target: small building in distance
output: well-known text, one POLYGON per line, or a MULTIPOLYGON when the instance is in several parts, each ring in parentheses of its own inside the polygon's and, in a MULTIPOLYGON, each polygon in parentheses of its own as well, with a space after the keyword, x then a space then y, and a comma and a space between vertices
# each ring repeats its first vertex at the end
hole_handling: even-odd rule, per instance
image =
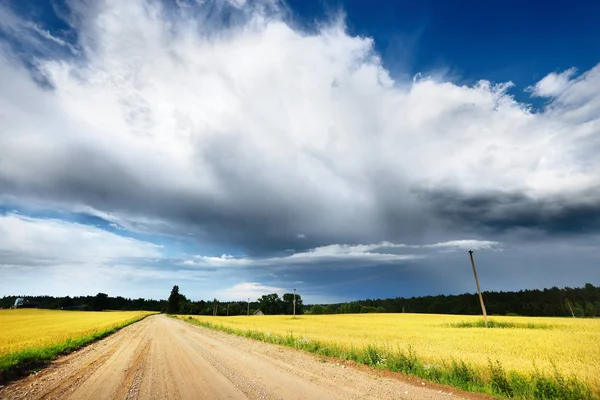
POLYGON ((17 298, 15 301, 13 308, 17 309, 18 308, 37 308, 39 307, 39 303, 31 301, 29 301, 23 298, 17 298))
POLYGON ((261 316, 265 314, 259 309, 258 311, 257 309, 257 311, 252 314, 255 315, 261 316))

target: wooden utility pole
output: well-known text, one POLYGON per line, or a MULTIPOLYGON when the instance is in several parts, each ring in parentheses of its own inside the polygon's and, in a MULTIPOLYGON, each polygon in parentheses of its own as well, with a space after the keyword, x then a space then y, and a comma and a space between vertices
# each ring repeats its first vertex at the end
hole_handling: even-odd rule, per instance
POLYGON ((248 298, 247 314, 248 317, 249 315, 249 308, 250 298, 248 298))
POLYGON ((293 315, 295 319, 296 316, 296 289, 292 289, 294 290, 293 307, 293 315))
POLYGON ((481 292, 475 265, 473 257, 473 251, 469 249, 469 254, 472 267, 476 283, 478 293, 481 307, 484 318, 484 322, 486 329, 488 325, 487 316, 486 310, 481 292))
POLYGON ((229 311, 230 303, 228 303, 227 306, 227 316, 229 316, 229 311))
POLYGON ((568 299, 567 297, 566 301, 569 309, 571 313, 573 318, 575 318, 575 316, 569 300, 568 299))

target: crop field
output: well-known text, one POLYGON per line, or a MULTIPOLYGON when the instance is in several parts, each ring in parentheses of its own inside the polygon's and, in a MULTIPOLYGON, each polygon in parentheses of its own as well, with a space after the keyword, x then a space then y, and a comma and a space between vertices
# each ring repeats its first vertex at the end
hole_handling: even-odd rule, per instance
POLYGON ((95 312, 28 309, 0 310, 0 382, 8 372, 23 365, 47 360, 107 334, 113 330, 140 319, 151 313, 147 312, 133 311, 95 312))
MULTIPOLYGON (((303 315, 294 319, 289 316, 216 317, 192 316, 199 324, 272 342, 290 345, 317 353, 351 359, 375 366, 411 373, 412 367, 406 360, 414 359, 421 368, 420 376, 434 378, 439 371, 459 370, 464 366, 465 373, 474 375, 473 380, 489 381, 500 386, 514 373, 514 380, 533 377, 545 377, 533 384, 534 388, 551 380, 565 382, 573 378, 590 390, 593 396, 600 396, 600 319, 547 318, 527 317, 491 317, 496 327, 486 329, 480 326, 481 317, 471 316, 416 314, 341 314, 337 315, 303 315), (402 361, 396 369, 388 357, 402 361)), ((507 388, 498 391, 510 396, 514 388, 507 388)), ((452 383, 452 379, 440 379, 441 383, 452 383)))

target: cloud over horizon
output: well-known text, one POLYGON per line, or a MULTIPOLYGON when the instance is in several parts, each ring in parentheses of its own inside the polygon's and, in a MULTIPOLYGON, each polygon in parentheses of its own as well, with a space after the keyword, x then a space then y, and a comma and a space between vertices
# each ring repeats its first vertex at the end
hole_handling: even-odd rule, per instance
MULTIPOLYGON (((73 2, 64 17, 69 33, 53 31, 2 4, 0 11, 0 204, 75 211, 86 209, 129 232, 188 239, 201 246, 219 246, 224 252, 176 254, 177 261, 210 265, 261 265, 266 276, 273 266, 348 263, 362 267, 419 261, 424 250, 476 247, 496 251, 501 243, 571 234, 597 234, 600 227, 600 63, 587 71, 552 71, 528 88, 516 88, 512 82, 491 82, 482 77, 472 85, 458 84, 445 77, 424 75, 408 80, 392 75, 375 50, 373 39, 349 34, 341 17, 320 23, 312 29, 298 27, 279 1, 209 1, 202 4, 180 0, 178 6, 148 0, 73 2), (511 96, 513 90, 524 90, 547 101, 538 111, 511 96)), ((75 235, 59 245, 83 241, 80 251, 100 252, 105 243, 115 257, 156 257, 159 252, 152 244, 72 225, 75 235), (90 232, 98 235, 95 245, 85 239, 90 232)), ((29 252, 18 233, 37 221, 7 214, 0 219, 0 231, 23 257, 29 252)), ((280 289, 281 282, 256 281, 248 276, 236 283, 280 289)), ((60 237, 64 224, 47 220, 45 226, 60 237)), ((85 253, 74 252, 73 258, 86 258, 85 253)))

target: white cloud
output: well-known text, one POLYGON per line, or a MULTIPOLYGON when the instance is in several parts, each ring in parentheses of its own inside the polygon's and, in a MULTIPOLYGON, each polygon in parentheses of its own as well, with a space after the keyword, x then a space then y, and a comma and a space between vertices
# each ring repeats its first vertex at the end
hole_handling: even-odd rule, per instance
POLYGON ((185 263, 192 265, 200 265, 223 266, 245 266, 252 265, 253 261, 250 259, 242 257, 236 257, 226 254, 219 256, 206 256, 198 255, 194 256, 196 260, 186 260, 185 263))
POLYGON ((50 265, 67 265, 76 264, 83 265, 112 263, 119 259, 134 258, 152 258, 161 256, 161 246, 131 238, 123 237, 95 227, 55 219, 33 218, 9 213, 0 217, 0 252, 3 256, 3 264, 21 262, 23 266, 50 265))
POLYGON ((451 250, 502 250, 502 243, 494 241, 467 240, 453 240, 455 241, 450 241, 421 246, 419 247, 426 248, 443 248, 451 250))
POLYGON ((108 225, 117 230, 124 230, 126 229, 118 224, 114 223, 111 223, 108 225))
POLYGON ((424 245, 394 243, 388 241, 372 244, 360 244, 356 245, 338 244, 317 247, 306 252, 296 253, 288 257, 281 258, 281 263, 290 262, 324 262, 330 259, 343 259, 350 260, 354 259, 362 261, 375 263, 396 262, 411 260, 422 258, 427 256, 427 254, 399 254, 395 251, 399 249, 415 250, 426 249, 464 250, 468 249, 479 250, 485 250, 500 249, 503 244, 493 241, 471 240, 456 240, 424 245))
POLYGON ((569 87, 572 82, 571 79, 578 70, 575 68, 570 68, 561 73, 551 73, 538 82, 533 86, 528 87, 527 90, 531 92, 532 96, 543 97, 556 97, 560 95, 569 87))
POLYGON ((229 3, 235 7, 239 8, 243 8, 246 4, 246 0, 227 0, 229 3))
POLYGON ((465 250, 502 250, 502 244, 494 241, 470 240, 456 240, 431 244, 418 245, 408 244, 399 244, 386 241, 374 244, 360 244, 356 245, 338 244, 317 247, 304 252, 295 253, 288 256, 264 258, 237 257, 226 254, 216 257, 198 255, 194 256, 194 260, 187 260, 182 263, 186 265, 228 267, 281 266, 336 263, 340 262, 350 267, 390 263, 396 263, 424 258, 433 253, 415 254, 411 253, 399 254, 397 249, 419 250, 442 249, 446 251, 465 250))
MULTIPOLYGON (((548 117, 567 125, 571 130, 570 135, 560 138, 565 146, 565 153, 575 156, 580 155, 579 162, 592 168, 589 172, 598 172, 592 169, 598 165, 588 163, 592 153, 597 151, 595 137, 598 133, 598 122, 600 118, 600 63, 595 67, 570 80, 561 92, 557 93, 555 99, 549 105, 546 113, 548 117)), ((570 158, 569 163, 577 163, 577 158, 570 158)))
MULTIPOLYGON (((408 82, 394 82, 374 54, 372 39, 350 36, 336 23, 314 34, 301 33, 280 20, 255 14, 245 26, 222 30, 209 37, 198 35, 194 20, 178 19, 176 31, 163 17, 156 2, 134 1, 108 1, 104 6, 87 10, 85 25, 79 26, 85 60, 40 59, 40 70, 54 86, 53 92, 33 86, 27 71, 9 61, 4 51, 0 57, 2 121, 0 178, 28 187, 41 187, 60 178, 62 171, 47 165, 56 165, 78 146, 90 146, 125 169, 137 180, 157 190, 229 198, 230 188, 222 187, 207 155, 222 143, 237 143, 230 150, 237 163, 228 165, 229 173, 260 177, 262 189, 269 193, 291 193, 284 198, 311 198, 313 205, 341 219, 356 210, 373 208, 372 175, 383 172, 393 180, 407 181, 409 185, 449 186, 471 192, 485 189, 522 190, 538 195, 582 189, 597 181, 598 157, 582 154, 583 149, 572 134, 589 135, 596 131, 592 125, 578 125, 542 114, 534 115, 506 94, 509 84, 493 85, 483 80, 471 87, 426 78, 408 82), (333 208, 342 200, 346 207, 333 208)), ((536 95, 556 96, 568 89, 574 69, 549 75, 532 89, 536 95)), ((594 100, 600 91, 596 81, 588 83, 594 100)))
POLYGON ((281 296, 284 292, 284 289, 278 287, 268 286, 254 282, 242 282, 217 293, 220 299, 226 300, 238 300, 250 298, 252 302, 266 294, 276 293, 281 296))
POLYGON ((323 263, 348 262, 347 266, 352 267, 367 264, 372 264, 394 262, 398 262, 422 258, 422 255, 408 254, 397 254, 375 253, 359 250, 360 246, 334 245, 320 247, 304 252, 295 253, 289 256, 280 257, 260 258, 237 257, 229 256, 214 257, 197 255, 194 260, 187 260, 183 262, 188 265, 208 265, 218 267, 247 267, 260 266, 260 267, 316 264, 323 263))
MULTIPOLYGON (((202 281, 206 275, 200 271, 168 270, 149 262, 150 259, 164 260, 163 247, 160 245, 120 236, 96 227, 49 218, 33 218, 18 214, 10 213, 0 216, 0 293, 9 294, 88 295, 103 291, 113 295, 125 295, 137 292, 136 285, 142 284, 147 296, 149 293, 158 294, 160 290, 167 291, 159 285, 175 280, 202 281), (153 290, 155 286, 159 286, 158 291, 153 290)), ((167 297, 163 293, 160 297, 167 297)))
POLYGON ((53 295, 57 296, 89 295, 102 291, 114 296, 166 298, 171 287, 177 283, 189 293, 194 294, 199 288, 203 293, 218 288, 213 282, 206 284, 210 279, 220 279, 220 274, 194 267, 198 264, 186 261, 177 266, 177 260, 165 258, 164 246, 118 235, 93 226, 49 218, 35 218, 13 213, 0 216, 0 293, 6 294, 53 295))
POLYGON ((33 25, 29 27, 32 29, 44 38, 53 42, 61 46, 66 47, 74 54, 78 53, 77 49, 69 43, 64 40, 54 36, 47 30, 42 29, 38 26, 37 25, 33 25))

